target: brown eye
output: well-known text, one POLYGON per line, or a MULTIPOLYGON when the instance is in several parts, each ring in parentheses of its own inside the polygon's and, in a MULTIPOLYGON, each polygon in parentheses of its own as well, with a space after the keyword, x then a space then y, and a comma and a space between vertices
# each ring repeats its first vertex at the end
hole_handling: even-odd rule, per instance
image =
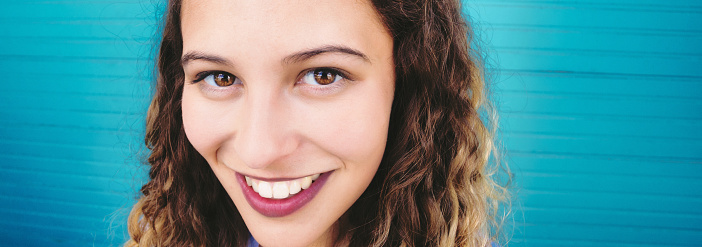
POLYGON ((343 78, 340 72, 334 69, 324 68, 320 68, 308 72, 301 80, 301 82, 314 85, 323 85, 321 86, 329 85, 338 81, 343 78))
POLYGON ((321 84, 322 85, 327 85, 333 83, 335 80, 337 75, 330 71, 326 70, 315 70, 314 73, 314 77, 317 83, 321 84))
POLYGON ((234 77, 228 74, 222 73, 215 73, 214 76, 214 82, 217 86, 224 87, 232 85, 234 82, 234 77))
POLYGON ((212 72, 203 72, 204 76, 203 74, 199 79, 194 80, 194 82, 198 82, 204 80, 208 84, 215 87, 226 87, 231 86, 235 84, 241 83, 238 78, 226 72, 218 71, 214 71, 212 72))

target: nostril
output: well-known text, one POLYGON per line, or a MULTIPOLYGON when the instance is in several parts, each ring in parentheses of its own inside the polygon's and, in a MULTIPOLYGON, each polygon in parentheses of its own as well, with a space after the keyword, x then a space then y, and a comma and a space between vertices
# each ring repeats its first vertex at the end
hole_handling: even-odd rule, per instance
POLYGON ((268 131, 257 134, 248 133, 240 133, 236 141, 235 149, 240 160, 247 166, 254 169, 264 169, 274 164, 279 160, 291 154, 297 146, 293 136, 279 131, 268 131))

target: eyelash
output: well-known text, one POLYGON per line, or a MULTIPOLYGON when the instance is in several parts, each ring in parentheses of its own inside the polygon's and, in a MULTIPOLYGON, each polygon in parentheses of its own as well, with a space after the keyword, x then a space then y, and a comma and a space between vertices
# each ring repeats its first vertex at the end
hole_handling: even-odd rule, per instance
POLYGON ((238 78, 235 76, 232 75, 232 74, 222 71, 214 70, 212 71, 204 71, 199 73, 195 75, 195 79, 191 82, 194 84, 199 82, 211 75, 218 74, 226 74, 234 78, 238 78))
MULTIPOLYGON (((319 86, 330 86, 344 80, 348 80, 353 81, 348 75, 348 73, 340 69, 329 67, 316 67, 318 68, 313 68, 305 70, 300 73, 299 79, 296 80, 296 84, 303 80, 307 75, 313 72, 322 70, 333 73, 336 76, 342 77, 338 80, 326 85, 316 85, 319 86)), ((219 74, 225 74, 233 78, 238 79, 238 78, 230 73, 218 70, 214 70, 210 71, 204 71, 199 73, 195 75, 195 79, 190 83, 194 84, 198 83, 202 81, 208 77, 212 75, 219 74)))
POLYGON ((346 72, 339 69, 328 67, 317 67, 319 68, 314 68, 306 70, 301 73, 302 76, 299 76, 299 78, 296 83, 305 83, 301 81, 303 80, 309 75, 314 76, 315 72, 319 71, 323 71, 328 72, 332 74, 336 77, 337 76, 341 78, 336 79, 335 77, 334 81, 328 84, 324 85, 320 84, 319 85, 309 84, 313 86, 325 87, 340 86, 336 84, 343 83, 345 79, 346 80, 351 80, 347 73, 346 72))

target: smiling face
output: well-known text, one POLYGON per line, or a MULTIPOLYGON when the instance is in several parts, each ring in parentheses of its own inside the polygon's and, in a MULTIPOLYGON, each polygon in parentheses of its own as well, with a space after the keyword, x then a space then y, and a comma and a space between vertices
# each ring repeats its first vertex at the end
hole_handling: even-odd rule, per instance
POLYGON ((188 138, 197 151, 205 158, 233 201, 255 239, 264 246, 292 246, 327 245, 332 241, 336 223, 368 186, 378 168, 385 148, 394 89, 394 67, 392 57, 392 39, 370 3, 359 1, 270 1, 188 0, 182 6, 183 63, 185 82, 182 101, 183 124, 188 138))

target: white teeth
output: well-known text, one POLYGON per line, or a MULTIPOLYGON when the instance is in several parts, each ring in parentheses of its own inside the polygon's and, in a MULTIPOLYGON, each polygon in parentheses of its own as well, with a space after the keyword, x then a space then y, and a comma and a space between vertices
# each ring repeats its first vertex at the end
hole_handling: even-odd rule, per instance
MULTIPOLYGON (((260 191, 258 190, 258 186, 259 182, 257 181, 252 181, 251 184, 251 186, 255 192, 256 192, 260 191)), ((252 178, 251 180, 253 180, 252 178)))
POLYGON ((289 189, 285 182, 277 182, 273 183, 273 198, 280 199, 287 198, 289 195, 289 189))
POLYGON ((290 182, 289 193, 289 194, 293 195, 296 194, 301 191, 301 186, 299 181, 298 180, 294 180, 290 182))
POLYGON ((302 189, 308 189, 310 186, 312 182, 312 180, 310 176, 306 177, 305 177, 302 179, 301 186, 302 189))
POLYGON ((297 179, 286 181, 282 181, 272 182, 262 181, 252 178, 245 176, 246 183, 249 186, 262 197, 266 198, 283 199, 288 198, 298 193, 302 190, 307 189, 311 186, 312 182, 318 178, 321 174, 315 174, 309 176, 297 179))
POLYGON ((265 181, 260 181, 258 185, 258 192, 261 197, 268 198, 272 198, 273 194, 272 188, 270 183, 265 181))

